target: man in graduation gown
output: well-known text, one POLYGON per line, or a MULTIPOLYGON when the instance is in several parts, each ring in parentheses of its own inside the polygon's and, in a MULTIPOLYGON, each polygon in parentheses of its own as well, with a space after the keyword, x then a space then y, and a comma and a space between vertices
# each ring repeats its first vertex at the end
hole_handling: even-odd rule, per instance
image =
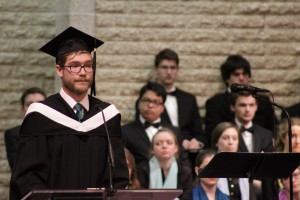
POLYGON ((34 103, 29 107, 22 125, 20 134, 21 138, 18 151, 16 163, 12 175, 10 189, 10 200, 20 199, 25 195, 32 190, 43 189, 82 189, 107 187, 112 185, 116 188, 126 188, 128 181, 128 171, 125 160, 123 142, 122 144, 120 121, 121 117, 119 112, 114 105, 102 101, 88 94, 88 91, 91 86, 91 93, 95 95, 95 53, 93 58, 90 51, 104 43, 103 42, 80 31, 72 27, 71 26, 40 49, 42 51, 56 57, 56 72, 61 79, 62 85, 60 92, 49 97, 44 101, 40 103, 34 103), (109 181, 110 168, 108 163, 109 147, 108 141, 109 137, 114 151, 114 166, 112 170, 112 182, 109 181))

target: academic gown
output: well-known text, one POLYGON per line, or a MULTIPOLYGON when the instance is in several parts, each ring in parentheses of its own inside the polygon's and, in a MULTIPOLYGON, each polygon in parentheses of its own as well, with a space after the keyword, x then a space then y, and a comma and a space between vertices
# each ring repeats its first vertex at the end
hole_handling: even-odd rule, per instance
POLYGON ((6 130, 4 134, 5 142, 6 151, 7 155, 8 162, 11 170, 13 169, 13 165, 16 157, 18 146, 19 141, 20 125, 16 126, 16 127, 6 130))
POLYGON ((106 187, 109 185, 109 173, 107 161, 108 149, 107 138, 104 124, 102 114, 99 108, 103 109, 110 138, 114 153, 114 159, 115 167, 113 171, 113 182, 116 188, 125 188, 128 183, 128 171, 125 159, 123 143, 122 144, 120 122, 121 116, 114 106, 93 97, 89 95, 90 110, 84 116, 82 123, 77 121, 77 117, 73 110, 64 100, 59 93, 51 96, 41 103, 33 103, 33 107, 37 105, 43 108, 50 108, 50 111, 46 109, 45 115, 38 112, 28 112, 22 124, 20 133, 21 139, 19 146, 16 163, 12 175, 10 187, 10 200, 20 199, 30 191, 34 189, 80 189, 106 187), (54 119, 47 115, 52 112, 54 108, 54 119))

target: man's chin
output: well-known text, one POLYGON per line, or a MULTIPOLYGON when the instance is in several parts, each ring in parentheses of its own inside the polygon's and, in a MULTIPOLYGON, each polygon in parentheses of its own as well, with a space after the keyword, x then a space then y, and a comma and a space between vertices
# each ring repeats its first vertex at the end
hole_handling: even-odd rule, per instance
POLYGON ((77 87, 76 89, 76 93, 81 94, 86 94, 88 92, 89 88, 90 87, 77 87))

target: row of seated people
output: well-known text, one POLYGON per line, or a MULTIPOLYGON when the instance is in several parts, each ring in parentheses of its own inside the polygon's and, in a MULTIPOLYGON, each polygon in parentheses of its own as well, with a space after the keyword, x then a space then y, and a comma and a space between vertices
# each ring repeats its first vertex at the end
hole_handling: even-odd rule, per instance
MULTIPOLYGON (((56 67, 58 76, 62 78, 62 88, 60 92, 43 102, 42 107, 48 106, 59 112, 66 119, 72 118, 73 122, 60 124, 54 118, 46 116, 45 110, 32 108, 34 113, 30 113, 30 117, 26 118, 21 128, 22 140, 18 154, 18 161, 14 168, 11 184, 12 188, 11 193, 13 199, 19 199, 23 196, 32 188, 85 188, 90 185, 94 186, 104 186, 105 179, 98 180, 98 176, 105 177, 106 162, 98 162, 100 158, 106 159, 105 156, 88 156, 91 149, 89 144, 98 148, 105 146, 107 140, 98 134, 105 128, 99 123, 91 131, 89 125, 87 129, 78 128, 78 123, 85 122, 81 127, 94 122, 89 118, 96 115, 92 111, 100 108, 99 104, 106 104, 87 95, 88 89, 91 88, 91 94, 96 95, 94 78, 96 61, 89 54, 91 50, 102 44, 102 42, 86 35, 87 40, 97 41, 92 49, 82 38, 82 32, 70 27, 59 37, 51 41, 41 48, 42 51, 56 58, 56 67), (86 82, 80 91, 74 86, 75 82, 70 81, 70 77, 75 79, 80 76, 85 77, 86 82), (60 130, 55 129, 55 133, 49 126, 34 126, 37 120, 44 122, 53 121, 53 126, 62 125, 60 130), (68 147, 59 142, 51 146, 53 137, 61 140, 61 135, 65 135, 64 140, 68 147), (80 156, 69 156, 75 151, 65 151, 65 148, 72 148, 77 150, 80 145, 80 156), (86 167, 95 166, 94 163, 102 165, 94 170, 81 170, 86 167), (56 163, 58 159, 62 168, 55 167, 50 169, 52 161, 56 163), (55 147, 62 150, 64 156, 59 155, 59 151, 47 150, 55 147), (70 34, 75 32, 79 37, 67 40, 70 34), (37 143, 41 140, 50 145, 29 145, 37 143), (79 163, 71 168, 64 168, 70 163, 79 163), (38 154, 30 153, 32 148, 38 150, 38 154), (82 159, 90 161, 93 165, 82 162, 82 159), (68 169, 69 176, 65 176, 64 169, 68 169), (61 174, 57 180, 51 175, 61 174), (91 139, 98 138, 96 143, 91 139), (84 136, 79 132, 86 132, 84 136), (93 176, 93 180, 86 178, 93 176), (90 175, 85 176, 81 175, 91 173, 90 175), (76 130, 75 134, 69 134, 76 130), (25 157, 26 162, 22 162, 25 157), (66 160, 65 157, 71 158, 66 160)), ((135 122, 141 123, 136 126, 134 122, 123 127, 124 141, 127 147, 132 149, 137 162, 137 157, 139 153, 141 165, 144 158, 148 163, 143 167, 145 174, 148 165, 149 178, 146 174, 144 180, 145 186, 148 178, 149 186, 170 185, 174 186, 177 179, 173 176, 168 180, 169 173, 180 172, 179 166, 183 166, 184 162, 188 166, 201 167, 198 162, 193 163, 193 158, 201 148, 208 147, 211 133, 208 128, 217 124, 214 117, 222 117, 223 108, 228 109, 230 113, 226 113, 225 117, 229 117, 237 125, 241 132, 240 149, 242 144, 245 151, 273 151, 272 134, 256 124, 254 120, 257 115, 262 104, 246 95, 235 98, 228 104, 223 104, 230 95, 225 94, 221 99, 216 95, 206 102, 206 136, 203 132, 197 102, 194 96, 175 87, 175 82, 179 69, 179 57, 175 52, 166 48, 155 57, 155 68, 159 85, 154 83, 148 83, 156 88, 162 88, 163 95, 146 88, 140 94, 137 104, 138 111, 135 122), (165 121, 173 128, 178 142, 173 143, 173 153, 167 163, 172 168, 162 167, 160 160, 165 160, 155 154, 156 159, 136 151, 140 148, 142 152, 147 145, 153 149, 160 150, 153 141, 167 131, 155 134, 165 121), (144 138, 135 139, 135 129, 142 125, 144 138), (151 168, 163 168, 162 172, 151 175, 151 168), (131 146, 145 140, 149 142, 140 143, 144 146, 136 149, 131 146), (250 124, 254 124, 254 133, 250 128, 250 124), (150 180, 152 176, 161 178, 154 178, 155 184, 150 180), (177 152, 182 155, 175 159, 177 152), (222 104, 226 107, 216 107, 222 104), (259 129, 261 134, 255 134, 259 129), (211 120, 209 114, 213 114, 211 120), (182 165, 177 164, 182 161, 182 165)), ((228 64, 232 61, 238 65, 223 74, 223 64, 221 69, 224 80, 227 86, 235 82, 247 84, 251 74, 249 63, 242 56, 229 56, 224 64, 228 64)), ((118 154, 119 167, 119 189, 127 186, 127 170, 123 158, 123 147, 120 135, 114 141, 121 148, 118 154)), ((260 117, 257 124, 261 123, 268 128, 266 122, 271 119, 274 114, 272 109, 265 108, 261 114, 268 117, 260 117), (269 109, 272 115, 265 115, 269 109)), ((114 132, 119 135, 120 116, 117 111, 111 113, 115 116, 112 120, 114 132)), ((107 152, 98 150, 93 153, 99 154, 107 152)), ((162 141, 168 136, 163 134, 162 141)), ((192 175, 191 171, 187 177, 192 175)), ((56 111, 53 115, 58 115, 56 111)), ((102 111, 104 123, 104 115, 102 111)))
MULTIPOLYGON (((197 102, 195 96, 180 89, 174 86, 179 70, 179 58, 177 54, 170 49, 165 49, 157 54, 155 58, 155 68, 158 81, 168 93, 162 102, 157 102, 147 99, 139 99, 137 102, 137 112, 139 113, 140 107, 148 107, 159 108, 160 114, 156 120, 161 121, 161 124, 165 123, 165 126, 170 126, 176 130, 180 146, 184 150, 188 151, 189 161, 194 165, 195 157, 199 149, 210 146, 211 131, 219 122, 226 121, 232 121, 239 126, 236 114, 240 107, 231 105, 230 85, 233 83, 239 83, 248 84, 251 74, 251 67, 249 63, 246 59, 239 55, 229 56, 221 67, 222 77, 228 88, 224 94, 215 96, 209 99, 206 103, 206 107, 205 126, 206 134, 203 132, 197 102)), ((254 123, 271 130, 274 123, 273 111, 270 105, 263 101, 255 101, 256 106, 253 121, 254 123)), ((244 134, 242 138, 249 138, 244 140, 244 151, 257 151, 255 146, 257 143, 253 135, 254 145, 251 145, 251 139, 244 134)), ((150 142, 153 129, 155 133, 155 126, 149 126, 146 132, 150 142)), ((269 151, 269 139, 263 141, 262 147, 267 148, 259 151, 269 151)), ((144 115, 137 114, 135 121, 148 121, 144 115)), ((10 134, 9 131, 5 133, 6 141, 9 141, 10 134)), ((7 143, 6 144, 8 155, 12 146, 7 143)), ((149 109, 145 113, 150 116, 154 113, 149 109)), ((270 134, 262 134, 267 137, 270 134)), ((11 157, 11 165, 14 159, 11 157)), ((142 154, 145 152, 143 151, 137 154, 142 154)), ((144 147, 150 146, 147 143, 144 147)), ((249 112, 244 110, 240 112, 249 112)), ((144 154, 140 158, 143 159, 144 154)), ((124 130, 126 129, 124 125, 124 130)))
MULTIPOLYGON (((230 55, 220 67, 222 77, 227 88, 225 92, 214 96, 208 99, 205 106, 206 110, 205 121, 205 135, 203 128, 196 97, 190 93, 186 92, 175 86, 178 73, 180 60, 178 54, 174 51, 170 49, 164 49, 155 56, 154 67, 157 80, 165 89, 168 94, 164 103, 164 108, 161 114, 162 120, 177 128, 181 133, 183 139, 182 144, 183 148, 191 152, 201 148, 210 146, 211 133, 214 127, 219 123, 225 121, 234 121, 234 114, 230 107, 230 86, 234 83, 248 84, 251 77, 251 65, 245 58, 239 55, 230 55)), ((273 132, 274 123, 274 117, 272 107, 267 103, 263 101, 257 100, 257 109, 253 121, 257 124, 273 132)), ((5 138, 7 154, 11 168, 12 168, 18 141, 20 125, 5 132, 5 138)), ((22 113, 25 113, 29 104, 37 100, 30 96, 38 96, 37 101, 41 101, 40 95, 44 99, 46 96, 44 90, 37 88, 30 88, 23 93, 21 100, 21 105, 22 113)), ((292 116, 299 114, 298 104, 288 109, 292 116)), ((194 160, 196 154, 190 153, 191 160, 194 160)), ((139 109, 136 109, 136 118, 139 119, 139 109)), ((277 122, 276 117, 275 122, 277 122)))
MULTIPOLYGON (((141 88, 137 103, 138 115, 135 120, 121 127, 125 146, 135 155, 137 163, 148 159, 148 150, 154 134, 161 127, 167 127, 172 129, 176 134, 180 143, 182 148, 192 154, 203 147, 202 143, 198 140, 194 138, 190 140, 189 135, 184 133, 177 127, 166 121, 162 116, 165 109, 164 104, 167 97, 164 87, 158 83, 154 82, 149 82, 141 88), (191 141, 195 139, 195 145, 191 141)), ((244 92, 232 93, 230 100, 231 109, 234 114, 234 118, 230 121, 238 126, 241 130, 243 139, 240 143, 240 151, 247 152, 270 152, 274 151, 273 142, 273 135, 271 131, 260 126, 253 121, 258 106, 255 98, 252 97, 250 93, 244 92)), ((191 163, 193 163, 192 155, 191 157, 189 154, 191 163)), ((207 137, 206 141, 211 139, 207 137)))
MULTIPOLYGON (((181 149, 184 150, 183 158, 187 158, 189 156, 189 161, 192 167, 195 167, 194 161, 191 156, 186 155, 187 152, 195 154, 185 148, 183 144, 186 139, 180 132, 180 130, 164 120, 161 116, 164 110, 164 104, 166 97, 166 93, 163 86, 155 82, 148 82, 140 91, 137 106, 139 114, 134 121, 127 124, 122 127, 122 132, 125 146, 132 152, 138 164, 149 160, 149 149, 155 133, 162 127, 166 127, 172 130, 178 139, 181 149)), ((240 129, 239 130, 241 137, 238 150, 244 152, 274 152, 273 140, 273 136, 271 131, 262 127, 255 123, 253 121, 257 107, 256 99, 251 96, 251 94, 244 92, 239 93, 234 93, 230 95, 230 100, 231 108, 235 115, 235 119, 231 122, 240 129)), ((271 182, 268 185, 268 181, 264 181, 261 187, 257 182, 257 188, 267 188, 262 192, 258 190, 258 196, 262 199, 269 198, 272 194, 271 182)))
MULTIPOLYGON (((254 180, 253 184, 249 182, 248 178, 197 178, 192 176, 192 169, 197 174, 199 169, 203 169, 217 152, 238 152, 241 138, 239 129, 233 123, 227 122, 221 122, 214 130, 212 136, 212 148, 206 149, 199 152, 195 161, 195 166, 191 168, 181 155, 185 152, 180 151, 180 147, 176 135, 171 129, 163 128, 154 134, 149 152, 149 160, 136 165, 134 157, 127 148, 125 151, 126 158, 130 173, 130 183, 129 188, 134 189, 146 188, 155 189, 178 188, 183 189, 183 195, 180 196, 180 199, 208 199, 221 200, 225 199, 238 200, 249 200, 261 199, 260 192, 260 181, 254 180)), ((270 199, 289 200, 289 184, 286 178, 278 180, 272 179, 272 196, 267 197, 270 199)), ((293 140, 293 152, 299 152, 300 148, 299 142, 300 136, 300 118, 292 118, 293 140)), ((293 173, 294 185, 294 199, 300 199, 300 168, 293 173)), ((286 138, 287 132, 287 122, 280 125, 282 137, 277 139, 281 141, 283 150, 288 146, 286 138)), ((262 180, 262 184, 266 187, 270 184, 270 180, 262 180)))

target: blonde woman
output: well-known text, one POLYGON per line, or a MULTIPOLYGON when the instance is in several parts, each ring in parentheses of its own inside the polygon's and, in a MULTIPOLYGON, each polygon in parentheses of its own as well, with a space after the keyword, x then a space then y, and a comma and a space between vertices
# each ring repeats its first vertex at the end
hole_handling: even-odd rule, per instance
MULTIPOLYGON (((278 137, 276 143, 277 150, 283 152, 289 152, 288 139, 289 139, 288 132, 288 123, 287 119, 283 119, 279 125, 277 130, 278 132, 278 137)), ((300 118, 291 118, 292 139, 292 152, 300 152, 300 118)))
POLYGON ((179 189, 183 189, 184 194, 181 197, 181 199, 188 199, 189 195, 187 191, 192 185, 192 172, 190 166, 185 165, 178 160, 179 147, 177 139, 175 134, 171 130, 166 128, 162 128, 154 135, 151 146, 152 155, 151 159, 147 162, 141 163, 138 167, 138 176, 140 181, 143 188, 157 189, 179 189))

